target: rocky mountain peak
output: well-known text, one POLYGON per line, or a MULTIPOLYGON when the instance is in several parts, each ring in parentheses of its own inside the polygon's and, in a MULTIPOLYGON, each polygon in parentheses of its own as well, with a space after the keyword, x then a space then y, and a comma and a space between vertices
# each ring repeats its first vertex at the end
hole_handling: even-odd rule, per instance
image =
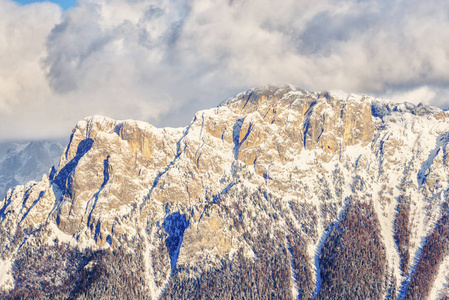
MULTIPOLYGON (((340 99, 326 92, 320 93, 311 93, 289 86, 285 86, 280 88, 270 87, 248 91, 222 103, 220 107, 226 106, 235 113, 244 116, 244 121, 241 128, 246 129, 251 126, 251 131, 239 135, 246 137, 249 142, 245 146, 250 144, 253 148, 257 146, 256 136, 269 132, 284 139, 287 145, 296 144, 296 153, 300 153, 303 148, 310 150, 321 147, 326 153, 334 153, 340 151, 346 147, 359 143, 364 146, 373 141, 374 127, 371 112, 371 100, 363 97, 357 98, 340 99)), ((265 140, 259 138, 259 142, 265 140)))
MULTIPOLYGON (((202 289, 197 283, 205 284, 213 297, 225 298, 235 291, 234 298, 253 297, 259 298, 274 293, 277 298, 328 298, 337 290, 346 298, 404 298, 408 291, 419 291, 424 297, 443 294, 449 274, 448 232, 446 227, 449 171, 448 167, 449 137, 447 112, 422 105, 397 104, 362 96, 340 97, 331 93, 307 92, 293 86, 254 88, 225 101, 215 108, 197 112, 189 125, 184 128, 156 128, 146 123, 132 120, 119 121, 97 116, 81 120, 75 127, 58 167, 40 181, 10 191, 0 204, 1 244, 3 250, 0 267, 11 265, 9 281, 16 292, 25 287, 20 284, 25 253, 55 246, 55 240, 64 243, 71 254, 84 257, 73 266, 80 278, 99 265, 107 268, 103 260, 88 251, 111 251, 102 253, 136 253, 128 265, 136 266, 131 277, 150 299, 179 298, 186 293, 197 299, 202 289), (438 244, 438 252, 425 248, 429 242, 438 244), (430 268, 436 275, 420 281, 430 268), (273 275, 268 279, 260 277, 265 271, 273 275), (77 245, 83 254, 70 250, 77 245), (236 293, 237 283, 245 288, 236 293)), ((71 294, 93 295, 95 286, 81 291, 74 281, 71 294)))

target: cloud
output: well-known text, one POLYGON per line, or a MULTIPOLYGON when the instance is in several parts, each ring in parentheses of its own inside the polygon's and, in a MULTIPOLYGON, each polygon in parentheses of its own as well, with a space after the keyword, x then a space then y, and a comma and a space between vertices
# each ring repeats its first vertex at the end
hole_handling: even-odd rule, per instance
POLYGON ((37 113, 40 111, 39 106, 45 106, 51 103, 50 97, 51 91, 48 85, 40 61, 46 56, 45 40, 54 25, 60 21, 61 10, 57 5, 49 3, 39 3, 21 6, 10 0, 0 0, 0 132, 0 139, 11 138, 18 136, 29 136, 37 132, 33 128, 46 126, 46 122, 40 122, 29 112, 33 111, 37 113))
POLYGON ((63 12, 48 3, 20 7, 7 0, 0 0, 0 40, 8 40, 5 47, 0 49, 0 57, 10 57, 0 61, 0 76, 5 79, 0 82, 0 125, 2 129, 8 124, 14 128, 0 130, 0 139, 14 136, 59 135, 69 132, 77 120, 87 115, 103 114, 116 118, 134 118, 149 121, 153 124, 179 126, 187 124, 196 110, 214 106, 239 91, 261 85, 291 83, 308 89, 319 90, 337 89, 392 98, 405 97, 404 101, 421 102, 447 108, 449 92, 449 45, 444 41, 449 34, 449 3, 440 0, 420 1, 320 0, 316 1, 294 0, 271 1, 265 0, 193 0, 189 1, 151 0, 79 0, 76 6, 63 12), (8 26, 19 29, 13 34, 7 30, 8 26))
POLYGON ((0 0, 0 106, 0 110, 4 115, 12 112, 14 107, 25 102, 27 97, 31 96, 36 91, 40 91, 42 85, 45 86, 44 73, 39 62, 45 55, 45 47, 44 42, 51 29, 59 20, 60 11, 58 6, 47 3, 38 4, 22 7, 9 0, 0 0))
POLYGON ((436 106, 445 109, 449 109, 449 89, 445 88, 440 88, 433 86, 422 86, 412 89, 406 89, 390 90, 383 93, 382 98, 389 99, 397 102, 401 102, 422 103, 428 105, 436 106))

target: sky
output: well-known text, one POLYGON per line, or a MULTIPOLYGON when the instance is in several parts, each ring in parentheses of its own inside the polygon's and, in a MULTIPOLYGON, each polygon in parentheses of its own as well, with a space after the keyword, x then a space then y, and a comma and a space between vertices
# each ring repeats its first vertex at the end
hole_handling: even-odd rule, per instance
MULTIPOLYGON (((75 5, 76 1, 77 0, 53 0, 49 2, 52 2, 57 4, 64 10, 65 10, 74 5, 75 5)), ((25 5, 38 2, 46 2, 43 0, 37 0, 39 1, 33 0, 16 0, 16 2, 22 5, 25 5)))
POLYGON ((146 121, 156 126, 186 126, 197 110, 214 107, 227 98, 253 87, 290 83, 308 90, 343 90, 350 93, 366 94, 402 102, 423 103, 445 108, 449 107, 449 2, 444 0, 377 0, 277 0, 85 0, 79 0, 69 7, 50 2, 20 3, 10 0, 0 0, 0 140, 56 138, 68 136, 78 120, 91 115, 104 115, 116 119, 136 119, 146 121))

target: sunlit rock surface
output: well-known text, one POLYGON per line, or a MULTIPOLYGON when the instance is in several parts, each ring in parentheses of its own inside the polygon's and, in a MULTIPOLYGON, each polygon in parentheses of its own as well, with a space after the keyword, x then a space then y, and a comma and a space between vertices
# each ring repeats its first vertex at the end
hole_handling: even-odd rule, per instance
POLYGON ((449 120, 447 112, 423 105, 397 104, 364 96, 351 95, 344 98, 328 93, 307 92, 291 86, 254 89, 227 100, 215 108, 198 112, 186 128, 156 128, 146 123, 132 120, 119 121, 97 116, 84 119, 75 126, 68 145, 57 166, 39 182, 33 182, 10 191, 0 203, 1 238, 0 285, 13 296, 33 295, 51 299, 56 295, 50 290, 40 288, 57 280, 67 286, 57 297, 90 298, 101 293, 105 297, 119 297, 128 287, 136 298, 149 299, 249 298, 262 299, 369 299, 439 299, 446 293, 449 273, 449 233, 445 221, 449 216, 448 202, 449 120), (53 256, 54 264, 27 259, 41 253, 61 253, 53 256), (43 277, 36 275, 47 268, 59 271, 43 277), (57 269, 60 263, 70 266, 66 271, 57 269))

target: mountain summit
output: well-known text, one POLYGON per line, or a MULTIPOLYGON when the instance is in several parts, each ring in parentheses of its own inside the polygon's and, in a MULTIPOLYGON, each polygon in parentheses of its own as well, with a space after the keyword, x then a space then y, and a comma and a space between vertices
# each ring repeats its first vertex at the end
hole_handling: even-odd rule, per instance
POLYGON ((443 110, 422 105, 381 101, 365 96, 349 96, 343 99, 331 93, 307 92, 292 86, 253 89, 227 100, 215 108, 198 112, 186 128, 159 128, 134 120, 118 121, 98 116, 83 119, 76 125, 58 166, 40 181, 11 189, 0 203, 0 284, 6 297, 76 298, 201 299, 436 299, 449 296, 447 291, 449 272, 449 167, 449 114, 443 110))

